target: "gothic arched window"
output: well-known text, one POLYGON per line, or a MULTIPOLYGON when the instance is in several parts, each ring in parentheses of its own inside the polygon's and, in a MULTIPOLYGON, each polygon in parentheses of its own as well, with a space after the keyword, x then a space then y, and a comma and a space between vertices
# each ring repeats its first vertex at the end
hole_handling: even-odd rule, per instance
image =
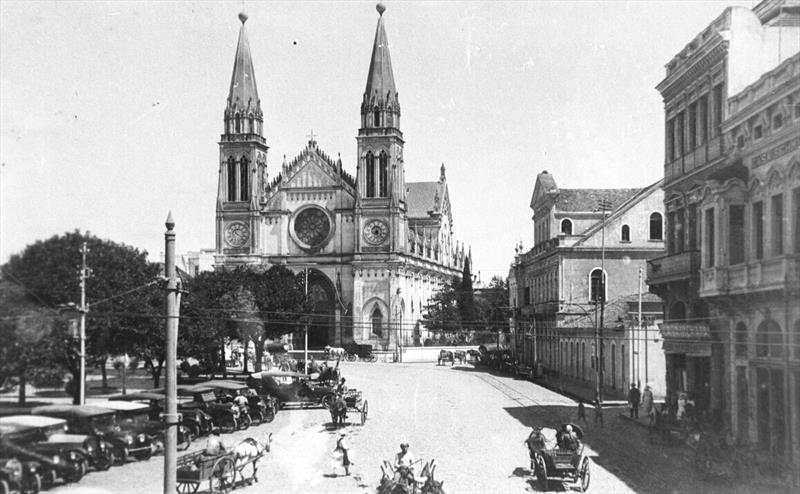
POLYGON ((663 240, 663 221, 662 216, 659 212, 653 212, 650 216, 649 240, 663 240))
POLYGON ((383 337, 382 330, 383 315, 379 307, 376 305, 372 312, 371 317, 371 330, 373 334, 379 337, 383 337))
POLYGON ((597 268, 592 270, 590 276, 590 285, 591 289, 590 296, 590 300, 595 303, 599 302, 601 297, 605 298, 605 291, 604 282, 602 274, 602 269, 597 268))
POLYGON ((621 241, 624 242, 630 242, 630 227, 627 225, 623 225, 621 229, 621 241))
POLYGON ((241 130, 241 117, 239 113, 237 112, 235 116, 235 132, 240 134, 241 130))
POLYGON ((393 127, 394 123, 393 119, 392 110, 390 106, 387 110, 386 115, 386 127, 393 127))
POLYGON ((240 201, 249 201, 249 163, 246 157, 242 157, 240 161, 240 201))
POLYGON ((388 157, 385 152, 381 152, 379 159, 379 197, 388 197, 388 157))
POLYGON ((227 171, 226 175, 227 181, 227 201, 236 201, 237 181, 236 165, 235 161, 233 157, 229 157, 227 164, 227 171))
POLYGON ((375 197, 375 160, 373 155, 371 151, 366 154, 366 197, 375 197))
POLYGON ((572 223, 570 219, 563 219, 561 223, 561 233, 567 235, 572 235, 572 223))

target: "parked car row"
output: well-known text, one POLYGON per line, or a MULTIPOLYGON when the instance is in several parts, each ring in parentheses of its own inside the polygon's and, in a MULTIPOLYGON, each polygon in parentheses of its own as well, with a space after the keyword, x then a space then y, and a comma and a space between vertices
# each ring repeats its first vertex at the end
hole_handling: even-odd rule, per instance
MULTIPOLYGON (((145 460, 164 450, 165 426, 161 419, 166 398, 161 389, 147 392, 111 396, 107 402, 89 405, 47 405, 30 409, 30 415, 14 415, 0 418, 0 494, 17 493, 34 494, 59 482, 72 483, 80 481, 89 470, 102 471, 132 460, 145 460)), ((270 396, 261 397, 243 382, 216 380, 195 385, 179 387, 178 394, 181 422, 178 428, 178 448, 185 449, 199 436, 209 434, 216 428, 224 432, 247 429, 251 424, 271 422, 279 408, 277 400, 270 396)))

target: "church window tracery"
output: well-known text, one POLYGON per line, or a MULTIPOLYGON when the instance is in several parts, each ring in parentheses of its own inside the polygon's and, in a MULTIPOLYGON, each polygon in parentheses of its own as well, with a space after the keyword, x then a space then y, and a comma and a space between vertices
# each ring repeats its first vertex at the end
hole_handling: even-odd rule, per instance
POLYGON ((228 201, 236 201, 236 192, 237 188, 236 185, 237 180, 236 165, 235 161, 233 157, 229 157, 227 163, 227 195, 228 201))
POLYGON ((310 207, 301 211, 297 216, 294 222, 294 230, 295 234, 300 241, 311 247, 315 247, 321 245, 328 237, 331 231, 331 224, 326 214, 320 209, 316 207, 310 207))
POLYGON ((246 157, 242 157, 240 161, 240 201, 249 201, 249 163, 246 157))
POLYGON ((375 197, 375 161, 374 156, 371 151, 367 153, 366 160, 366 197, 375 197))
POLYGON ((371 317, 371 333, 379 337, 383 337, 382 330, 383 315, 379 307, 376 305, 372 312, 371 317))
POLYGON ((388 197, 388 157, 385 152, 381 152, 379 159, 379 165, 380 169, 379 174, 379 197, 388 197))

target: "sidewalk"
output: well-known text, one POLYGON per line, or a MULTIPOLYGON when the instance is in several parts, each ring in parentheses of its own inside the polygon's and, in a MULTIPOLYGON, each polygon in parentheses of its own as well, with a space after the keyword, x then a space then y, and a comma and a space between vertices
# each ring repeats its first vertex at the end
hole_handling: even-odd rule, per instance
MULTIPOLYGON (((573 399, 577 401, 582 400, 588 404, 594 404, 596 388, 594 383, 565 377, 551 377, 547 377, 534 379, 533 382, 546 388, 573 399)), ((603 387, 603 402, 604 406, 613 407, 627 404, 626 392, 622 390, 617 390, 603 387)))

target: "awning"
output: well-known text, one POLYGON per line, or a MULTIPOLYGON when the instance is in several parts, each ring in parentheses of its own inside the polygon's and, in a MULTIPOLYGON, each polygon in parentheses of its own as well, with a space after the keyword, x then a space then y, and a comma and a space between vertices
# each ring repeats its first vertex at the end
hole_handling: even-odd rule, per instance
POLYGON ((659 328, 664 339, 663 349, 666 354, 684 354, 688 356, 711 357, 710 330, 708 324, 704 323, 671 322, 659 324, 659 328))

